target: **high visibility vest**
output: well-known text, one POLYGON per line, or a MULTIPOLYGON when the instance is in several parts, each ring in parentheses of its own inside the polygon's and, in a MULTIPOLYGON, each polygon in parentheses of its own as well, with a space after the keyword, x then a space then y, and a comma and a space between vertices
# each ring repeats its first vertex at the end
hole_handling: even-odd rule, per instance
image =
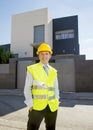
POLYGON ((55 98, 55 92, 54 83, 57 76, 57 72, 54 68, 50 66, 49 69, 48 76, 44 70, 43 65, 42 67, 41 63, 38 63, 33 65, 27 66, 27 69, 31 74, 34 80, 33 80, 31 92, 33 97, 33 109, 38 110, 43 110, 48 104, 49 106, 51 111, 53 112, 57 110, 59 105, 59 102, 57 98, 55 98))

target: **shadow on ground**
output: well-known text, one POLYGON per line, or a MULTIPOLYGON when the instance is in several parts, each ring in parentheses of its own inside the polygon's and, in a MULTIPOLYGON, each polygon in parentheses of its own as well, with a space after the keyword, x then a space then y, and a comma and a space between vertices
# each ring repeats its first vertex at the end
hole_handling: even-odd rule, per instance
POLYGON ((93 105, 93 100, 84 100, 78 99, 80 100, 68 99, 61 99, 60 104, 61 107, 74 107, 76 105, 93 105))
POLYGON ((74 107, 76 105, 93 105, 93 93, 90 93, 86 92, 88 93, 82 92, 76 92, 78 93, 70 92, 63 92, 61 93, 60 94, 60 106, 67 107, 74 107))
POLYGON ((24 97, 22 96, 0 96, 0 116, 3 116, 10 113, 21 109, 27 106, 24 104, 24 97))
MULTIPOLYGON (((14 96, 16 95, 9 96, 11 95, 7 96, 3 95, 1 96, 0 94, 0 116, 3 116, 10 113, 14 112, 23 108, 27 106, 24 104, 24 99, 25 101, 24 96, 14 96)), ((93 98, 92 100, 86 99, 80 99, 72 98, 71 96, 67 97, 69 95, 62 95, 60 99, 60 106, 63 107, 74 107, 76 105, 93 105, 93 98)))

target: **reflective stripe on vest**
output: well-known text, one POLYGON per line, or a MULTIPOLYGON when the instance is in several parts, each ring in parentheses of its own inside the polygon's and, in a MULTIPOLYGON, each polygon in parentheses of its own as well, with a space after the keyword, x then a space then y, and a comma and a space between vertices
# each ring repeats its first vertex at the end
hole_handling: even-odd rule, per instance
POLYGON ((34 80, 33 83, 33 89, 48 89, 50 91, 54 91, 54 87, 47 87, 45 84, 34 80))
POLYGON ((51 96, 49 97, 46 95, 33 95, 33 98, 36 99, 46 99, 51 100, 55 98, 55 96, 51 96))
MULTIPOLYGON (((33 89, 47 89, 40 86, 33 86, 33 89)), ((50 91, 54 91, 54 88, 52 87, 48 87, 49 92, 50 91)))

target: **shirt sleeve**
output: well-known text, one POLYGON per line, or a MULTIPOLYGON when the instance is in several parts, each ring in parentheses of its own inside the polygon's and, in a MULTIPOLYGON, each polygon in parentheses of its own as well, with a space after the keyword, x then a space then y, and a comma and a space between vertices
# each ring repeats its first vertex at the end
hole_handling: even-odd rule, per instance
POLYGON ((59 88, 58 83, 58 79, 57 77, 54 84, 55 92, 55 99, 56 97, 59 101, 59 88))
POLYGON ((24 90, 25 101, 24 102, 28 107, 32 107, 33 105, 32 95, 31 92, 31 88, 33 80, 33 78, 29 71, 27 70, 25 83, 24 90))

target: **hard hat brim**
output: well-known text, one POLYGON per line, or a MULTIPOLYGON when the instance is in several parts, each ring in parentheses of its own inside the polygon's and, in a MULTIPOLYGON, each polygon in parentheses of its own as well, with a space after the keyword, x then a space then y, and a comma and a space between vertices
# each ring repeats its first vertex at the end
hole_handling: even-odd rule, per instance
POLYGON ((53 52, 51 49, 51 51, 43 50, 45 51, 37 51, 36 53, 38 56, 40 52, 49 52, 52 56, 53 52))

